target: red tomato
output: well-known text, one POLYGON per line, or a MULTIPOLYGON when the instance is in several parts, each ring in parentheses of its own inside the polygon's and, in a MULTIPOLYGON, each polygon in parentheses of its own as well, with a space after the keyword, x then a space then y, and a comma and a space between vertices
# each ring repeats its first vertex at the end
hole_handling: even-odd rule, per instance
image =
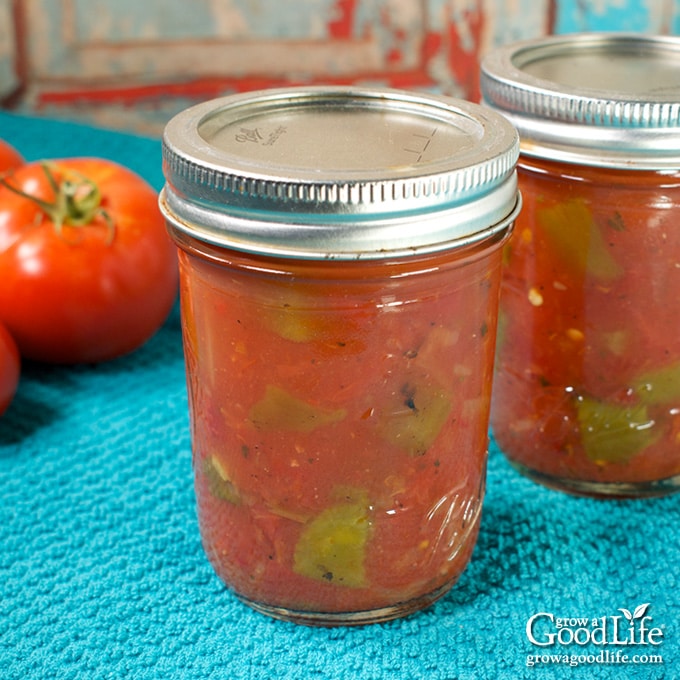
POLYGON ((24 165, 5 178, 0 189, 0 270, 3 276, 0 291, 0 319, 14 336, 22 357, 56 363, 100 362, 130 352, 145 342, 163 323, 177 295, 177 260, 175 247, 167 234, 154 189, 135 173, 111 161, 94 158, 73 158, 24 165))
POLYGON ((20 370, 20 360, 18 350, 15 342, 5 327, 0 323, 0 415, 2 415, 12 401, 18 385, 20 370))
POLYGON ((6 142, 0 139, 0 173, 2 173, 12 169, 18 167, 24 163, 24 159, 23 158, 16 149, 6 142))

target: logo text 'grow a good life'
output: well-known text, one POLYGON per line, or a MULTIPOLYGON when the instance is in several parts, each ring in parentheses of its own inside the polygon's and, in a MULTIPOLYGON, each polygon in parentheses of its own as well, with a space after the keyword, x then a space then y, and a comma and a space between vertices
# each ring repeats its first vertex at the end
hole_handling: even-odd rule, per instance
POLYGON ((662 628, 652 624, 652 617, 648 615, 649 603, 644 603, 631 611, 625 608, 619 608, 620 615, 593 617, 558 617, 550 612, 540 612, 530 617, 526 624, 526 634, 530 643, 539 649, 540 653, 527 655, 527 666, 542 664, 566 664, 572 666, 598 664, 664 664, 664 659, 657 649, 665 637, 662 628), (563 651, 558 651, 561 644, 563 651))
POLYGON ((604 616, 592 618, 585 617, 560 618, 549 612, 540 612, 530 617, 526 625, 526 634, 529 641, 539 647, 546 647, 558 644, 565 645, 625 646, 660 645, 663 639, 663 629, 652 625, 652 617, 647 614, 649 602, 636 607, 633 612, 624 608, 619 609, 622 615, 604 616))

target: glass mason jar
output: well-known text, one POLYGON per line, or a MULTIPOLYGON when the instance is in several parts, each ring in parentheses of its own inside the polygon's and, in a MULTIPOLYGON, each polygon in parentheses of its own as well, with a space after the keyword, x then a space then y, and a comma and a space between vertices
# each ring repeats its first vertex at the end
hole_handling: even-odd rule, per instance
POLYGON ((487 105, 507 116, 520 133, 519 185, 523 196, 523 210, 506 252, 501 298, 500 331, 491 419, 494 437, 513 465, 528 476, 551 487, 578 494, 607 497, 653 496, 678 491, 680 480, 680 39, 622 34, 577 34, 525 42, 494 50, 482 65, 482 90, 487 105))
POLYGON ((518 134, 501 115, 464 102, 396 91, 313 87, 262 91, 210 101, 182 112, 168 123, 164 137, 165 186, 159 201, 179 250, 183 328, 191 422, 196 495, 203 546, 215 571, 240 599, 263 613, 297 622, 321 625, 370 623, 405 615, 431 603, 449 589, 467 565, 477 537, 484 486, 490 401, 502 251, 519 205, 515 169, 519 146, 518 134))

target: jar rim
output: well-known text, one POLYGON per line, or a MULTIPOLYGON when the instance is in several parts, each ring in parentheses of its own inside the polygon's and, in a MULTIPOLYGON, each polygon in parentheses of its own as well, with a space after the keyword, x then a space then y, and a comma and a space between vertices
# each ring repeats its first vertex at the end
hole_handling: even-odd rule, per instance
MULTIPOLYGON (((499 219, 486 227, 468 234, 464 230, 452 232, 451 227, 461 216, 460 212, 452 211, 421 216, 418 223, 427 234, 440 233, 442 240, 429 240, 418 246, 414 245, 407 232, 399 241, 396 237, 384 240, 382 248, 374 248, 369 224, 355 221, 339 232, 333 223, 309 225, 278 221, 271 236, 272 223, 229 215, 226 229, 223 215, 216 219, 214 213, 199 206, 182 203, 166 186, 159 193, 159 206, 171 233, 175 231, 207 244, 253 254, 297 259, 340 260, 348 261, 388 259, 426 255, 456 248, 468 247, 510 232, 522 206, 522 198, 514 182, 508 189, 514 200, 510 212, 499 213, 499 219), (362 232, 364 246, 358 245, 362 232), (290 235, 285 239, 285 229, 290 235)), ((413 217, 392 221, 383 227, 397 233, 413 225, 413 217)))

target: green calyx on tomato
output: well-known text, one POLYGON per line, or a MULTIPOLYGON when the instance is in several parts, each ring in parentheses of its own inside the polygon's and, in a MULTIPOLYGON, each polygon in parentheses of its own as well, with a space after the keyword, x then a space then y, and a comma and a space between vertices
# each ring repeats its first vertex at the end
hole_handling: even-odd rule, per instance
POLYGON ((0 178, 0 184, 12 192, 32 202, 51 220, 58 235, 63 238, 63 226, 82 227, 90 226, 97 217, 101 217, 105 222, 107 229, 107 243, 112 243, 115 233, 115 226, 110 216, 101 206, 102 196, 97 184, 80 173, 72 170, 58 182, 49 162, 42 161, 40 165, 54 194, 54 199, 50 202, 25 192, 15 187, 4 178, 0 178))
POLYGON ((625 463, 657 441, 661 435, 654 420, 649 416, 646 405, 642 404, 632 406, 616 404, 581 395, 576 402, 577 414, 583 448, 587 458, 598 464, 617 463, 625 463))
POLYGON ((337 585, 356 588, 366 586, 365 560, 367 544, 372 530, 371 510, 365 490, 358 489, 346 494, 344 502, 340 502, 325 509, 312 519, 303 528, 294 551, 294 571, 303 576, 337 585))
POLYGON ((309 403, 296 397, 278 386, 268 385, 263 398, 254 405, 248 417, 257 430, 270 431, 283 430, 307 433, 324 426, 331 425, 340 421, 346 417, 346 411, 342 409, 326 409, 309 403))
POLYGON ((538 210, 537 215, 538 224, 565 267, 582 278, 586 273, 602 282, 610 282, 616 279, 623 273, 623 269, 610 252, 599 227, 595 222, 588 206, 582 199, 570 199, 554 206, 538 210))

